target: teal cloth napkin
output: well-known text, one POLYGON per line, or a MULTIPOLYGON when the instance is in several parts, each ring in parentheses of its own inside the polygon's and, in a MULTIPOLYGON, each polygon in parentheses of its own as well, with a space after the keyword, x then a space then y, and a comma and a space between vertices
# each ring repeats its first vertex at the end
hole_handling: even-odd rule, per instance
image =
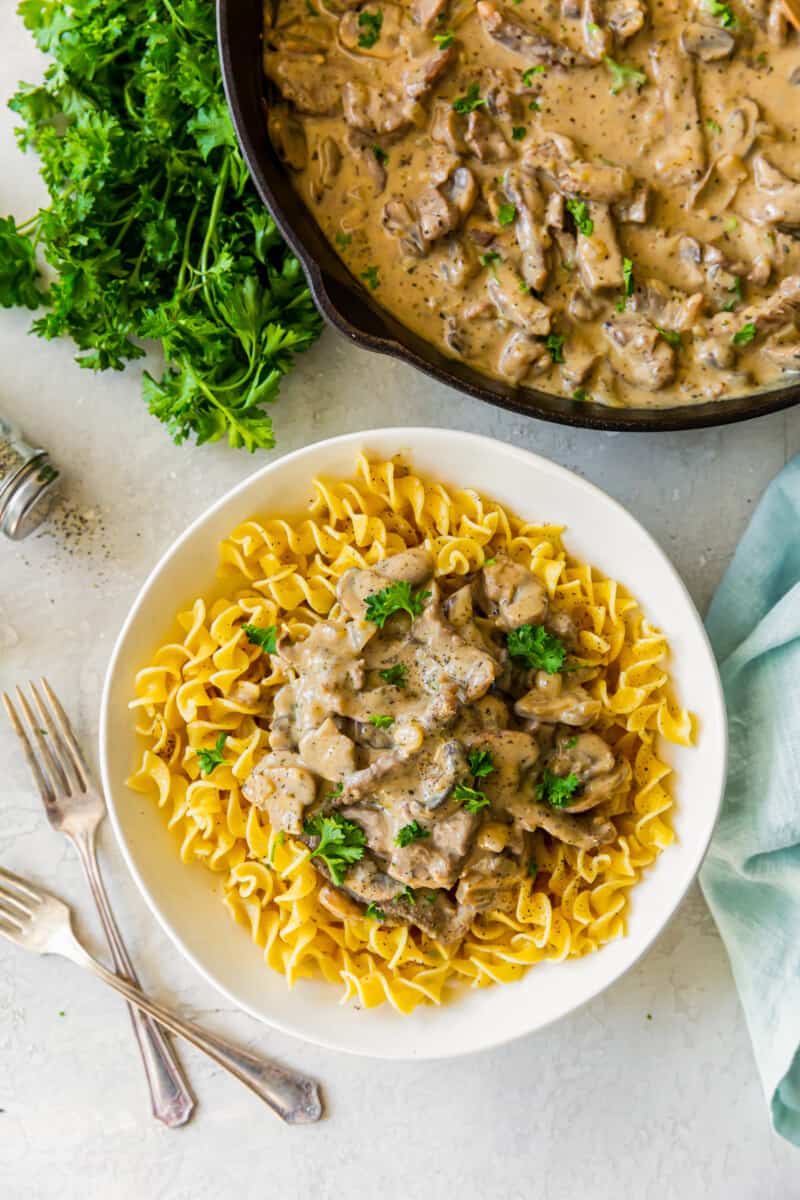
POLYGON ((729 719, 729 767, 722 814, 700 876, 701 885, 728 952, 742 1002, 775 1131, 800 1147, 800 459, 798 455, 783 470, 765 492, 708 612, 707 627, 719 663, 729 719))

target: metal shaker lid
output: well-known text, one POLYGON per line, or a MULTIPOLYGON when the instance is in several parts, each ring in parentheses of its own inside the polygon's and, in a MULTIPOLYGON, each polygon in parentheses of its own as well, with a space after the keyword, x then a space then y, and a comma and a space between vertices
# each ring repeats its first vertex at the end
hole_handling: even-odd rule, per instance
POLYGON ((14 540, 22 540, 45 519, 56 493, 59 471, 50 461, 46 452, 40 452, 9 479, 4 480, 0 489, 0 532, 14 540))

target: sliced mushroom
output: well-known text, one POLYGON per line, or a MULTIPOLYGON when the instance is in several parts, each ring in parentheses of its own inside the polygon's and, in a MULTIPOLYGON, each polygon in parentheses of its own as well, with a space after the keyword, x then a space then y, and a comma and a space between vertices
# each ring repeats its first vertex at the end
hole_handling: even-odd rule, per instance
POLYGON ((419 106, 407 96, 401 96, 393 92, 376 88, 356 80, 347 80, 340 88, 341 101, 346 122, 352 127, 366 133, 387 134, 398 132, 411 126, 421 113, 419 106))
POLYGON ((483 610, 502 630, 511 631, 524 624, 543 625, 548 613, 549 603, 546 588, 530 569, 505 557, 501 557, 494 563, 483 568, 478 579, 477 590, 478 600, 483 610))
POLYGON ((529 292, 521 289, 519 276, 506 263, 497 263, 487 277, 486 286, 487 295, 500 318, 522 328, 531 335, 545 337, 550 331, 551 314, 549 308, 529 292))
POLYGON ((696 22, 687 24, 683 29, 680 36, 681 46, 685 53, 704 62, 718 61, 730 57, 736 45, 736 39, 730 31, 717 24, 701 24, 696 22))
POLYGON ((249 774, 241 790, 249 803, 266 811, 273 829, 299 835, 302 830, 304 811, 314 804, 316 796, 316 780, 297 755, 289 751, 275 751, 264 756, 249 774))
POLYGON ((479 0, 477 7, 478 16, 488 36, 506 49, 521 56, 528 62, 535 64, 548 64, 565 67, 590 66, 592 60, 551 39, 534 25, 530 25, 511 14, 508 9, 500 8, 489 0, 479 0))
POLYGON ((479 110, 469 113, 464 142, 473 154, 483 162, 491 163, 505 161, 511 156, 511 151, 501 131, 492 118, 479 110))
POLYGON ((628 382, 649 391, 656 391, 670 383, 674 378, 677 366, 674 349, 647 320, 638 316, 622 314, 605 321, 602 327, 607 339, 612 367, 628 382))
POLYGON ((577 727, 588 725, 598 716, 601 706, 600 701, 593 699, 580 684, 570 683, 565 686, 564 677, 557 673, 550 674, 544 671, 537 671, 533 688, 517 701, 514 707, 515 714, 523 720, 548 724, 559 723, 577 727))
POLYGON ((270 105, 268 113, 268 128, 271 142, 280 160, 286 165, 298 171, 305 167, 307 159, 307 145, 304 127, 291 112, 286 104, 275 103, 270 105))
POLYGON ((549 364, 549 354, 543 342, 532 337, 521 329, 517 329, 509 335, 501 345, 498 358, 498 370, 502 377, 516 385, 522 382, 529 373, 538 365, 545 367, 549 364))
POLYGON ((397 57, 403 43, 402 26, 403 12, 397 5, 381 0, 379 5, 372 3, 364 4, 356 11, 348 11, 339 19, 338 34, 340 42, 351 53, 373 59, 389 60, 397 57), (381 19, 380 34, 375 40, 365 36, 365 25, 362 21, 362 14, 373 18, 379 11, 381 19))

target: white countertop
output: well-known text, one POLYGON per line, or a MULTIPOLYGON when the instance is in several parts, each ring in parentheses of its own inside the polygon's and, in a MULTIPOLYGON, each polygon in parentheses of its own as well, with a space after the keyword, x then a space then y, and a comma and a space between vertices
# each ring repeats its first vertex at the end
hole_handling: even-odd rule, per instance
MULTIPOLYGON (((741 1011, 720 940, 696 887, 649 955, 609 992, 557 1026, 497 1051, 449 1063, 397 1065, 351 1059, 282 1037, 235 1011, 183 962, 148 915, 107 829, 101 839, 103 864, 122 929, 147 987, 186 1014, 316 1076, 324 1083, 328 1117, 318 1126, 288 1131, 247 1091, 194 1051, 180 1048, 200 1104, 192 1125, 172 1133, 150 1119, 143 1080, 122 1002, 88 976, 57 959, 37 959, 0 944, 0 1195, 6 1200, 226 1200, 230 1197, 446 1198, 456 1184, 463 1199, 657 1197, 661 1200, 789 1200, 800 1195, 797 1152, 772 1135, 741 1011)), ((93 376, 73 366, 70 346, 27 338, 28 314, 0 312, 0 406, 45 444, 64 469, 69 512, 23 545, 0 544, 0 689, 46 672, 67 703, 87 747, 94 744, 102 676, 116 631, 145 573, 176 534, 216 497, 264 461, 224 447, 176 448, 139 400, 139 371, 93 376)), ((480 431, 529 447, 586 476, 631 508, 669 553, 704 609, 763 487, 800 445, 800 411, 721 430, 658 435, 607 435, 565 430, 491 409, 421 377, 409 368, 356 350, 329 331, 288 380, 273 414, 281 453, 333 434, 381 424, 432 424, 480 431)), ((42 880, 74 904, 90 948, 105 953, 73 852, 47 825, 10 731, 0 721, 0 862, 42 880)), ((14 117, 0 113, 0 212, 26 216, 41 199, 34 161, 21 158, 11 140, 14 117)), ((18 78, 36 78, 37 57, 8 0, 0 17, 0 95, 7 98, 18 78)))

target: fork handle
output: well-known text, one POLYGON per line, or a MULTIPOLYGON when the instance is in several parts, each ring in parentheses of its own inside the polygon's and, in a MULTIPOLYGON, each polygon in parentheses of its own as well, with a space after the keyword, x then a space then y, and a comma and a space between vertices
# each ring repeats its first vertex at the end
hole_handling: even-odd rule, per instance
POLYGON ((129 981, 112 973, 86 952, 71 933, 57 950, 78 965, 87 968, 139 1009, 148 1014, 173 1033, 182 1037, 209 1056, 220 1066, 235 1076, 259 1097, 288 1124, 304 1124, 318 1121, 322 1114, 322 1105, 318 1085, 314 1080, 258 1057, 189 1021, 180 1018, 174 1011, 151 999, 129 981))
MULTIPOLYGON (((185 1124, 194 1112, 195 1104, 172 1046, 162 1029, 147 1015, 134 1006, 129 1005, 129 1013, 147 1077, 153 1115, 167 1127, 176 1127, 185 1124)), ((109 904, 97 862, 94 832, 72 837, 88 881, 106 936, 116 971, 138 986, 139 981, 118 929, 109 904)))

